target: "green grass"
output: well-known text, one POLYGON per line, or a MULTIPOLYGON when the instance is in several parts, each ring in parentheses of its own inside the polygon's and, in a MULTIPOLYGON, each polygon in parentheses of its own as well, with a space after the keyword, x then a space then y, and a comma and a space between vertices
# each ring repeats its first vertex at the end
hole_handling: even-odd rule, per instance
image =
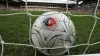
MULTIPOLYGON (((18 43, 29 44, 28 35, 29 23, 29 19, 27 15, 15 15, 11 16, 0 16, 0 34, 1 34, 4 41, 10 43, 18 43)), ((75 17, 71 16, 71 20, 72 20, 76 28, 76 36, 74 45, 79 44, 87 43, 90 32, 95 21, 93 17, 75 17)), ((5 45, 4 56, 34 56, 34 49, 32 47, 18 46, 9 45, 5 45)), ((100 20, 98 20, 95 30, 93 33, 92 37, 90 42, 92 43, 96 42, 100 40, 100 20)), ((81 46, 79 47, 78 47, 70 49, 71 54, 82 54, 86 47, 87 46, 81 46)), ((92 46, 90 46, 90 47, 86 53, 100 53, 100 44, 92 46)), ((0 11, 0 14, 5 14, 19 12, 25 12, 23 11, 4 11, 6 10, 2 11, 4 10, 0 11)), ((43 11, 31 11, 32 14, 36 14, 36 15, 44 13, 43 11)), ((38 51, 37 54, 39 56, 46 56, 44 55, 38 51)), ((32 17, 32 24, 33 24, 35 20, 37 17, 32 17)), ((0 52, 1 50, 1 44, 0 46, 0 52)), ((98 16, 99 17, 100 17, 99 13, 98 16)))

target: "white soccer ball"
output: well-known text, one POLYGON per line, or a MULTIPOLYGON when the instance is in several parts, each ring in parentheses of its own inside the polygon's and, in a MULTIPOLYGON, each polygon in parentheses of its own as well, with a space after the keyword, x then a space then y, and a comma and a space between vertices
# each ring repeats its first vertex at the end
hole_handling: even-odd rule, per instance
POLYGON ((46 55, 59 55, 63 54, 69 50, 70 49, 66 48, 64 47, 69 47, 73 45, 75 38, 76 32, 75 34, 75 29, 74 25, 70 19, 65 15, 61 13, 57 12, 48 12, 46 13, 45 13, 38 17, 34 23, 32 27, 32 39, 34 46, 38 48, 38 50, 46 55), (42 49, 44 48, 57 48, 55 49, 42 49), (59 48, 60 47, 62 48, 59 48))

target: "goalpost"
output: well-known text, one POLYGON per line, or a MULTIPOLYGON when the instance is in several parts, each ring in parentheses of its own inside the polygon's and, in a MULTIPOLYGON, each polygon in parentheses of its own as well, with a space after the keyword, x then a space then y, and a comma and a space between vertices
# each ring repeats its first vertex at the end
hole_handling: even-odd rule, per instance
MULTIPOLYGON (((81 46, 87 46, 84 51, 83 54, 79 55, 75 55, 74 53, 74 55, 70 55, 70 52, 68 51, 69 52, 68 56, 96 56, 100 56, 100 54, 85 54, 89 47, 97 44, 100 44, 100 41, 90 44, 92 43, 90 43, 91 37, 95 29, 97 22, 100 18, 95 14, 97 14, 97 10, 100 2, 100 0, 98 0, 95 10, 94 14, 92 15, 75 15, 71 13, 68 9, 68 0, 67 0, 66 5, 66 12, 61 12, 64 13, 68 14, 69 18, 71 16, 81 17, 81 16, 85 17, 83 16, 89 16, 94 18, 95 20, 95 22, 94 23, 91 31, 88 38, 88 42, 87 43, 75 45, 70 47, 65 47, 68 48, 73 48, 81 46)), ((1 55, 2 56, 5 56, 3 55, 4 51, 4 45, 16 45, 25 46, 34 47, 35 49, 35 55, 33 56, 36 56, 36 49, 39 47, 36 47, 32 44, 31 39, 31 27, 32 29, 31 22, 32 21, 31 17, 37 16, 41 16, 39 15, 34 15, 29 12, 27 5, 27 0, 26 1, 25 3, 26 7, 26 12, 15 13, 7 14, 0 14, 0 16, 9 16, 13 15, 26 14, 29 18, 29 27, 30 25, 29 30, 29 43, 31 44, 27 44, 13 43, 6 43, 2 38, 2 34, 0 37, 0 43, 2 47, 1 52, 0 56, 1 55)), ((39 48, 42 49, 58 49, 56 48, 39 48)), ((68 55, 61 55, 63 56, 67 56, 68 55)))

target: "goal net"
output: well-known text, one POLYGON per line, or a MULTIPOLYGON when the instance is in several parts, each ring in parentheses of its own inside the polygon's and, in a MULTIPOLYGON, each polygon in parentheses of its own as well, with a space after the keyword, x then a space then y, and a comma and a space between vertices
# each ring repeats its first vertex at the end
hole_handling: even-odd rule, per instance
MULTIPOLYGON (((12 55, 17 56, 21 56, 25 54, 27 55, 25 56, 40 56, 44 54, 41 54, 41 53, 37 51, 37 47, 34 46, 31 40, 31 35, 33 20, 36 20, 33 18, 36 18, 40 16, 42 16, 40 15, 45 12, 41 11, 39 11, 40 14, 39 14, 35 11, 34 11, 31 9, 35 8, 35 10, 39 9, 40 7, 46 11, 50 11, 50 10, 54 11, 58 11, 57 10, 61 12, 62 13, 67 14, 70 19, 74 22, 76 29, 76 35, 75 42, 73 46, 67 47, 65 48, 70 48, 68 52, 61 56, 71 55, 69 56, 100 56, 100 44, 99 46, 100 42, 100 36, 99 32, 100 30, 99 26, 100 26, 99 24, 100 14, 99 15, 100 11, 100 3, 99 5, 100 0, 99 0, 95 3, 91 4, 93 5, 86 3, 88 4, 84 4, 80 5, 81 4, 76 5, 73 7, 69 8, 69 1, 66 1, 66 5, 63 5, 64 8, 62 8, 61 4, 56 6, 58 6, 60 7, 52 7, 54 6, 56 5, 51 4, 50 6, 48 9, 48 5, 45 6, 44 4, 40 5, 34 4, 32 5, 36 5, 32 7, 33 6, 27 6, 32 4, 30 3, 28 5, 28 0, 26 0, 24 4, 26 5, 24 6, 22 6, 23 4, 21 5, 22 7, 21 8, 26 11, 24 11, 8 12, 7 14, 3 12, 0 11, 1 12, 0 15, 0 29, 1 33, 0 38, 0 53, 1 51, 0 55, 3 56, 8 56, 12 55), (28 43, 29 40, 29 44, 21 44, 24 43, 28 43), (21 18, 20 19, 21 15, 24 19, 24 20, 21 18), (32 10, 31 13, 28 9, 32 10), (18 23, 22 23, 20 24, 24 25, 22 26, 19 24, 18 23), (14 20, 13 19, 8 19, 10 18, 14 18, 14 20), (22 20, 24 21, 20 22, 20 20, 22 20), (10 23, 7 23, 7 21, 10 22, 10 23), (17 21, 14 21, 15 19, 17 21), (16 24, 16 26, 13 25, 16 24), (9 27, 11 29, 8 29, 9 27), (13 33, 16 32, 16 34, 13 33), (19 42, 23 41, 22 42, 22 43, 19 42), (16 16, 18 15, 19 17, 16 16), (18 22, 16 23, 13 22, 18 22), (14 26, 9 26, 12 25, 14 26), (23 32, 26 31, 28 32, 23 32), (8 50, 11 49, 10 51, 8 50), (11 20, 11 22, 9 21, 11 20), (8 28, 6 28, 7 26, 8 28), (20 30, 20 34, 19 32, 20 30), (52 6, 51 5, 52 5, 54 5, 52 6), (27 17, 24 17, 25 16, 27 17), (7 19, 4 19, 5 18, 7 19), (27 21, 29 22, 26 22, 27 21), (20 26, 17 26, 18 25, 20 26), (17 28, 18 27, 20 28, 17 28), (28 27, 30 28, 27 28, 28 27), (26 28, 28 29, 25 29, 26 28), (7 35, 8 34, 10 35, 7 35), (14 51, 15 50, 17 51, 14 51), (22 54, 19 54, 20 53, 22 54), (15 54, 17 55, 14 55, 15 54)), ((58 49, 56 48, 41 48, 44 49, 58 49)), ((8 8, 8 3, 7 6, 8 8)))

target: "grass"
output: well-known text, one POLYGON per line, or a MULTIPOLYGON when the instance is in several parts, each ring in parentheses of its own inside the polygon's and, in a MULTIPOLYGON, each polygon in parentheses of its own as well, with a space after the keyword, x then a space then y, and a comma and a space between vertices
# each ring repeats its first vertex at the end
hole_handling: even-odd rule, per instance
MULTIPOLYGON (((29 44, 28 35, 29 23, 29 19, 27 15, 15 15, 11 16, 0 16, 0 34, 1 34, 4 41, 10 43, 18 43, 29 44)), ((76 28, 76 34, 77 34, 76 36, 74 45, 79 44, 87 43, 88 39, 90 33, 92 28, 95 21, 93 17, 75 17, 71 16, 71 20, 72 20, 76 28)), ((9 45, 5 45, 4 56, 34 56, 34 49, 32 47, 18 46, 9 45)), ((96 42, 100 40, 100 20, 98 20, 97 24, 92 36, 90 43, 92 43, 96 42)), ((87 46, 81 46, 79 47, 78 47, 70 49, 71 54, 82 54, 86 47, 87 46)), ((97 45, 90 46, 90 47, 86 53, 100 53, 100 46, 99 44, 97 45)), ((23 11, 10 11, 2 10, 1 9, 0 14, 5 14, 21 12, 23 11)), ((33 14, 38 14, 36 15, 40 14, 40 15, 45 12, 42 11, 29 11, 33 14)), ((37 56, 46 56, 44 55, 38 51, 37 54, 37 56)), ((32 17, 32 24, 33 24, 35 20, 37 17, 32 17)), ((0 46, 0 52, 1 50, 1 44, 0 46)), ((97 16, 100 17, 99 13, 97 16)))

